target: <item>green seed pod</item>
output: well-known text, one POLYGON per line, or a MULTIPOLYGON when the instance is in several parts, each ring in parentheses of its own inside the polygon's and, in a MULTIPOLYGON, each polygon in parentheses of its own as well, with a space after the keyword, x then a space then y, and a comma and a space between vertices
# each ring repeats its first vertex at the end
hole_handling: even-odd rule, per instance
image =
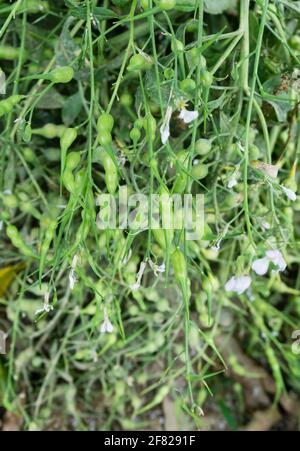
POLYGON ((104 150, 101 155, 101 159, 103 166, 105 170, 105 177, 106 185, 107 189, 110 194, 114 194, 115 193, 117 189, 119 184, 119 180, 118 171, 115 164, 113 160, 106 150, 104 150))
POLYGON ((176 0, 158 0, 157 2, 159 7, 163 10, 167 11, 175 8, 176 4, 176 0))
POLYGON ((36 160, 36 158, 35 154, 31 148, 27 147, 26 146, 23 150, 23 154, 24 158, 27 162, 32 163, 36 160))
POLYGON ((185 48, 184 44, 180 41, 176 39, 173 39, 171 44, 171 48, 172 52, 176 54, 183 53, 185 49, 185 48))
POLYGON ((194 80, 187 78, 180 82, 180 89, 186 93, 188 94, 192 94, 196 89, 196 83, 194 80))
POLYGON ((185 191, 188 179, 188 175, 180 166, 180 165, 185 168, 183 169, 188 169, 189 161, 189 156, 188 152, 184 151, 182 151, 177 154, 177 159, 179 162, 178 168, 177 172, 179 172, 178 176, 176 179, 175 184, 173 190, 174 193, 178 193, 181 194, 185 191))
POLYGON ((0 117, 11 112, 12 112, 13 109, 15 105, 19 104, 20 102, 25 96, 21 95, 14 95, 10 97, 9 97, 6 99, 0 101, 0 117))
POLYGON ((75 193, 76 189, 75 179, 73 174, 70 170, 66 169, 63 174, 62 180, 63 184, 70 193, 75 193))
POLYGON ((71 152, 67 155, 66 162, 66 169, 72 171, 74 171, 80 163, 81 157, 79 152, 71 152))
POLYGON ((104 131, 107 132, 111 132, 113 128, 114 124, 114 119, 112 115, 108 113, 104 113, 100 115, 97 122, 97 130, 99 133, 104 131))
POLYGON ((11 225, 9 225, 6 230, 7 235, 11 240, 15 239, 19 236, 19 232, 17 228, 15 226, 11 225))
POLYGON ((48 79, 54 83, 68 83, 73 79, 74 75, 74 71, 72 67, 68 66, 62 66, 64 67, 59 67, 54 69, 54 70, 49 73, 47 79, 48 79))
POLYGON ((205 178, 208 174, 208 170, 209 170, 208 166, 204 164, 198 163, 192 167, 192 174, 195 179, 200 180, 205 178))
POLYGON ((186 31, 189 33, 193 33, 197 32, 198 28, 198 20, 193 19, 187 23, 186 27, 186 31))
POLYGON ((212 142, 210 140, 204 139, 200 139, 196 142, 195 146, 195 150, 198 155, 204 156, 208 154, 211 150, 212 146, 212 142))
POLYGON ((139 129, 134 127, 130 132, 130 137, 132 141, 136 144, 140 139, 141 137, 141 133, 139 129))
MULTIPOLYGON (((41 13, 49 10, 49 5, 48 1, 40 0, 27 0, 27 2, 26 7, 29 13, 34 14, 41 13)), ((19 5, 22 7, 23 7, 23 5, 19 5)))
POLYGON ((294 37, 293 35, 289 41, 290 46, 295 50, 298 52, 300 52, 300 36, 298 35, 294 35, 294 37))
POLYGON ((150 4, 149 0, 140 0, 140 4, 143 9, 146 10, 150 8, 150 4))
POLYGON ((171 68, 167 68, 166 70, 165 68, 164 75, 165 79, 168 80, 174 79, 175 75, 175 73, 173 69, 171 68))
POLYGON ((0 59, 9 60, 14 60, 19 58, 20 56, 20 48, 9 46, 0 46, 0 59))
POLYGON ((98 141, 102 147, 103 146, 105 148, 111 145, 112 141, 112 136, 110 132, 103 130, 98 134, 98 141))
POLYGON ((250 160, 258 160, 260 157, 260 151, 258 147, 254 145, 251 145, 249 149, 249 156, 250 160))
POLYGON ((66 129, 67 128, 63 125, 58 125, 50 123, 48 123, 41 128, 35 129, 32 130, 32 134, 38 135, 44 137, 48 139, 61 138, 66 129))
POLYGON ((84 182, 86 174, 86 168, 82 168, 75 174, 74 179, 75 177, 76 194, 78 191, 78 193, 81 192, 83 185, 84 187, 84 182))
POLYGON ((9 225, 6 230, 7 235, 11 241, 14 247, 15 247, 24 255, 28 257, 35 257, 35 255, 32 250, 24 241, 18 230, 15 226, 11 225, 9 225))
POLYGON ((60 140, 60 145, 62 152, 66 152, 71 146, 76 139, 77 137, 77 130, 74 128, 66 128, 63 133, 60 140))
POLYGON ((138 129, 144 128, 143 127, 143 119, 137 119, 134 123, 134 127, 138 129))
POLYGON ((174 274, 176 279, 179 284, 184 284, 186 283, 188 274, 187 267, 186 259, 184 255, 181 251, 181 250, 177 248, 173 253, 171 257, 172 262, 174 270, 174 274))
POLYGON ((150 100, 149 103, 149 108, 151 112, 151 113, 156 114, 160 113, 160 107, 159 103, 150 100))
POLYGON ((173 224, 174 217, 169 203, 170 202, 172 207, 172 200, 170 196, 169 190, 165 187, 162 186, 158 193, 160 196, 160 216, 162 220, 162 224, 163 228, 159 229, 153 229, 152 232, 156 240, 162 249, 167 250, 167 249, 172 250, 173 246, 174 233, 173 224), (171 228, 167 228, 168 221, 172 220, 171 221, 171 228), (171 214, 171 219, 169 216, 169 210, 171 214))
POLYGON ((131 94, 129 93, 125 93, 121 95, 120 100, 120 104, 125 107, 129 108, 132 104, 133 102, 133 98, 131 94))
POLYGON ((31 124, 28 123, 25 128, 23 134, 22 138, 25 143, 29 143, 31 141, 32 135, 32 131, 31 124))
POLYGON ((290 177, 284 181, 283 184, 286 188, 296 193, 298 189, 298 185, 296 179, 294 177, 290 177))
POLYGON ((155 118, 150 114, 144 118, 143 125, 144 129, 146 133, 147 138, 152 140, 153 141, 155 140, 156 128, 157 126, 155 118))
POLYGON ((3 195, 3 202, 4 206, 10 209, 13 209, 18 207, 18 200, 16 196, 12 194, 5 194, 7 195, 3 195))
POLYGON ((145 56, 139 53, 134 55, 133 55, 130 60, 128 68, 128 71, 132 72, 133 71, 141 71, 149 69, 153 63, 150 57, 145 56))
POLYGON ((212 85, 213 81, 213 77, 212 73, 205 69, 204 68, 201 72, 200 79, 204 88, 208 88, 212 85))
POLYGON ((188 56, 190 57, 192 65, 195 66, 200 66, 201 69, 205 69, 207 65, 206 59, 205 58, 202 54, 202 49, 200 48, 195 48, 197 47, 193 48, 188 52, 188 56))

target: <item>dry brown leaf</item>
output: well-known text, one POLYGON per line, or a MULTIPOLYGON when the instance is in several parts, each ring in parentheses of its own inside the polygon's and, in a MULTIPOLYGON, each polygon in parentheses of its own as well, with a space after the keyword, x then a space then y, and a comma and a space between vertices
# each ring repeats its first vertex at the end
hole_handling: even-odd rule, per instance
POLYGON ((19 271, 24 268, 25 264, 18 264, 20 265, 9 266, 5 268, 0 268, 0 297, 4 296, 6 292, 16 276, 19 271))
POLYGON ((240 365, 250 374, 255 374, 256 378, 248 377, 244 377, 234 372, 232 368, 229 367, 228 369, 232 377, 244 387, 245 400, 248 408, 255 410, 259 408, 267 408, 271 403, 267 393, 274 394, 276 390, 274 381, 265 369, 256 364, 253 360, 246 355, 238 343, 234 338, 221 335, 216 339, 216 343, 220 350, 226 362, 229 361, 231 355, 234 355, 240 365))
POLYGON ((280 421, 282 417, 276 408, 272 407, 270 409, 262 411, 258 411, 254 413, 253 418, 248 425, 243 428, 242 431, 255 432, 268 431, 280 421))
POLYGON ((177 421, 176 414, 176 410, 174 402, 168 397, 166 397, 163 402, 163 409, 165 421, 165 430, 168 431, 174 431, 178 430, 179 427, 177 421))

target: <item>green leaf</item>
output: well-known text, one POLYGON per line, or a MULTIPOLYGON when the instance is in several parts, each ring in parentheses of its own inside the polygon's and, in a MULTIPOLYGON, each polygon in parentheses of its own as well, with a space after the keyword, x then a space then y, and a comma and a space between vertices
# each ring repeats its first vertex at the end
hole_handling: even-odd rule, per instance
POLYGON ((49 110, 61 109, 65 102, 64 97, 55 89, 53 88, 50 90, 45 94, 44 94, 38 102, 35 108, 49 110))
POLYGON ((211 14, 220 14, 227 10, 236 8, 238 3, 238 0, 205 0, 205 11, 211 14))
POLYGON ((89 75, 89 70, 85 67, 81 67, 81 60, 84 59, 84 54, 82 46, 78 45, 71 35, 70 28, 75 19, 71 15, 66 21, 64 25, 56 47, 56 57, 57 65, 64 66, 72 66, 75 73, 74 78, 77 80, 84 81, 88 79, 89 75))
POLYGON ((80 113, 82 108, 82 101, 81 96, 79 92, 78 92, 68 98, 64 104, 62 111, 62 118, 63 122, 66 126, 70 126, 76 119, 80 113))
POLYGON ((223 400, 219 400, 221 401, 218 401, 218 405, 222 414, 227 422, 232 431, 238 431, 238 425, 235 418, 232 409, 231 411, 231 407, 229 407, 225 404, 223 400))
MULTIPOLYGON (((204 0, 205 11, 211 14, 220 14, 229 9, 233 9, 237 7, 238 0, 204 0)), ((196 0, 179 0, 177 2, 176 9, 180 11, 190 12, 195 10, 196 6, 196 0)))
POLYGON ((274 108, 277 118, 279 122, 286 122, 288 113, 293 109, 293 106, 289 100, 289 95, 287 94, 282 94, 278 96, 278 100, 267 100, 268 103, 274 108))
MULTIPOLYGON (((94 7, 92 11, 92 15, 99 21, 100 21, 117 18, 118 16, 115 12, 107 8, 101 7, 94 7)), ((73 16, 82 20, 85 20, 87 17, 87 8, 85 7, 78 7, 71 10, 72 17, 73 16)))

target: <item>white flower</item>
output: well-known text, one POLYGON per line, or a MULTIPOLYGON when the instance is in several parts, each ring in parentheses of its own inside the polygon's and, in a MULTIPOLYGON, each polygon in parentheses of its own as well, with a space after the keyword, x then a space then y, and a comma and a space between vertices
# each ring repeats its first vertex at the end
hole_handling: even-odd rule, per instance
POLYGON ((160 128, 161 140, 163 144, 166 144, 170 136, 170 122, 172 114, 173 111, 171 106, 168 106, 166 113, 166 115, 163 123, 161 127, 160 128))
POLYGON ((279 271, 283 271, 286 269, 287 265, 282 254, 279 250, 270 250, 266 252, 266 256, 269 260, 271 262, 280 269, 279 270, 279 271))
POLYGON ((35 313, 36 316, 44 312, 48 313, 54 309, 54 307, 53 306, 49 304, 49 300, 50 294, 49 292, 46 292, 44 298, 44 303, 43 308, 37 310, 35 313))
POLYGON ((228 292, 235 292, 239 294, 240 295, 244 293, 251 285, 252 280, 250 276, 234 276, 227 282, 225 286, 225 290, 228 292))
POLYGON ((147 263, 143 261, 140 266, 140 267, 139 271, 137 275, 137 279, 135 284, 130 286, 130 287, 132 291, 136 291, 140 288, 144 272, 146 268, 147 263))
POLYGON ((69 286, 70 290, 73 290, 77 281, 75 270, 76 272, 76 270, 78 259, 77 255, 76 254, 73 258, 71 268, 71 270, 69 274, 69 286))
POLYGON ((165 264, 159 265, 155 264, 150 258, 149 263, 149 265, 153 271, 156 277, 158 277, 160 273, 164 273, 166 269, 165 264))
POLYGON ((287 188, 281 185, 281 187, 284 193, 288 198, 289 199, 292 201, 296 201, 297 197, 296 193, 290 189, 287 188))
POLYGON ((255 273, 262 276, 266 274, 267 274, 268 270, 269 270, 269 266, 271 263, 278 268, 278 271, 283 271, 286 269, 287 265, 283 257, 281 252, 278 250, 270 250, 266 252, 266 256, 263 258, 255 260, 252 265, 252 268, 255 273))
POLYGON ((0 222, 0 230, 1 232, 3 228, 3 224, 4 224, 2 220, 0 222))
POLYGON ((101 325, 100 332, 103 333, 112 333, 114 328, 110 320, 109 319, 108 315, 107 310, 108 309, 104 308, 104 320, 102 324, 101 325))
POLYGON ((183 107, 180 112, 179 117, 179 118, 183 120, 184 123, 188 124, 192 122, 198 118, 199 114, 197 111, 190 111, 183 107))
POLYGON ((262 226, 265 230, 270 230, 271 226, 269 222, 264 222, 263 221, 262 226))
POLYGON ((235 187, 238 183, 237 179, 234 177, 230 179, 227 186, 228 186, 229 189, 231 189, 235 187))
POLYGON ((226 225, 223 231, 219 237, 215 242, 214 245, 210 248, 214 251, 219 251, 221 247, 221 244, 224 239, 224 238, 227 234, 229 229, 229 224, 226 224, 226 225))
POLYGON ((199 114, 197 111, 191 111, 187 110, 187 103, 188 103, 185 99, 181 98, 182 99, 179 99, 177 103, 177 107, 180 111, 179 117, 184 123, 188 124, 192 122, 198 118, 199 114))
POLYGON ((20 126, 25 122, 24 118, 20 117, 16 118, 18 119, 15 119, 14 123, 17 124, 21 125, 20 126))
POLYGON ((270 262, 268 258, 267 257, 263 257, 265 258, 258 259, 252 264, 252 268, 255 273, 262 276, 266 274, 268 271, 270 262))

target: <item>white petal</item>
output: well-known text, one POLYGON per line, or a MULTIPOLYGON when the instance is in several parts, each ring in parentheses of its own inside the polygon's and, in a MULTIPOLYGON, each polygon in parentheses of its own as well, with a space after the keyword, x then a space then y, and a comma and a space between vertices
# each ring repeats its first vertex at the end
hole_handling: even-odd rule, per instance
POLYGON ((235 291, 236 289, 236 279, 237 278, 233 277, 226 283, 225 288, 225 290, 228 292, 235 291))
POLYGON ((164 273, 166 269, 165 264, 159 265, 155 264, 150 258, 149 263, 149 264, 154 273, 156 277, 158 277, 160 273, 164 273))
POLYGON ((279 250, 270 250, 266 252, 266 256, 269 260, 271 262, 279 268, 279 271, 283 271, 286 269, 287 265, 282 254, 279 250))
POLYGON ((165 144, 166 144, 170 136, 170 122, 173 110, 172 111, 172 107, 169 106, 167 109, 165 119, 160 129, 161 139, 162 143, 165 144))
POLYGON ((183 120, 184 122, 184 123, 188 124, 192 122, 198 118, 199 114, 197 111, 190 111, 184 108, 182 108, 180 112, 179 118, 183 120))
POLYGON ((138 283, 133 284, 135 285, 130 285, 130 289, 133 291, 138 291, 140 287, 140 284, 138 283))
POLYGON ((71 270, 70 274, 69 275, 69 287, 71 291, 73 290, 77 281, 74 271, 75 270, 71 270))
POLYGON ((263 258, 255 260, 252 266, 253 271, 257 274, 261 276, 265 275, 268 271, 269 266, 270 262, 268 258, 266 257, 264 258, 263 258))
POLYGON ((239 294, 239 295, 245 292, 250 286, 252 281, 250 276, 241 276, 239 277, 233 277, 229 280, 225 286, 225 290, 228 292, 235 292, 239 294))
POLYGON ((107 333, 112 333, 114 328, 111 322, 108 320, 106 323, 106 329, 107 333))
POLYGON ((236 278, 236 290, 238 294, 242 294, 243 293, 251 286, 251 283, 252 281, 250 276, 243 276, 236 278))
POLYGON ((265 230, 270 230, 271 226, 270 223, 266 222, 264 222, 263 221, 262 226, 265 230))
POLYGON ((46 310, 43 308, 36 310, 35 315, 39 315, 39 314, 44 312, 46 310))
POLYGON ((228 188, 231 189, 237 185, 238 183, 236 179, 233 178, 229 180, 228 184, 228 188))
POLYGON ((287 188, 283 186, 281 186, 281 187, 283 191, 286 195, 291 201, 296 201, 297 197, 296 193, 290 189, 287 188))
POLYGON ((106 333, 106 321, 105 321, 101 324, 100 331, 102 333, 106 333))

